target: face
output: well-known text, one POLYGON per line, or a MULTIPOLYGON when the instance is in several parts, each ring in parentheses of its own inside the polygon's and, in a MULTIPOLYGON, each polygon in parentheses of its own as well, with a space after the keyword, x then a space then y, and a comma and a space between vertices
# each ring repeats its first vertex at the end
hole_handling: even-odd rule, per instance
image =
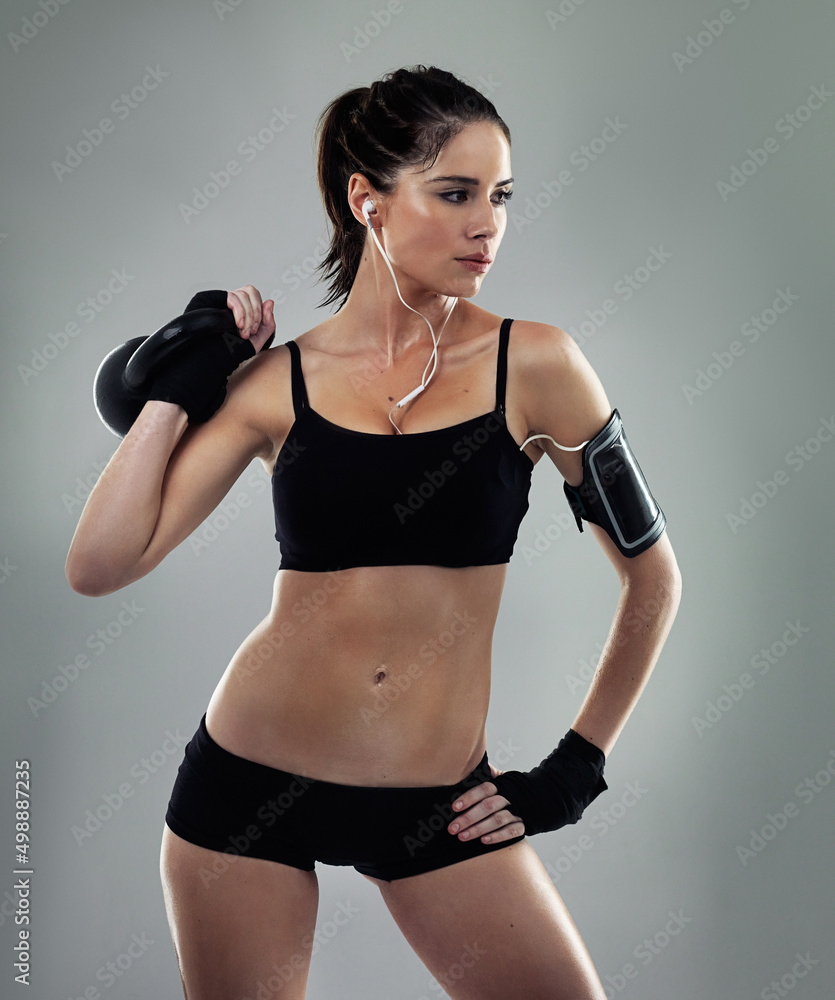
POLYGON ((474 297, 495 258, 507 225, 507 200, 512 187, 509 145, 501 129, 494 124, 481 122, 466 127, 446 143, 434 164, 427 171, 416 168, 403 172, 393 194, 373 197, 377 212, 371 219, 400 282, 401 276, 437 293, 462 297, 474 297), (473 255, 489 258, 480 265, 463 263, 461 259, 473 255))

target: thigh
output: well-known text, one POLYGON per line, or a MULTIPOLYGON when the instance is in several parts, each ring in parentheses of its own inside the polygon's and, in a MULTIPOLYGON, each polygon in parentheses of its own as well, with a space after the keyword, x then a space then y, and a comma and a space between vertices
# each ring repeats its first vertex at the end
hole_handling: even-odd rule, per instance
POLYGON ((587 950, 570 915, 530 843, 523 840, 504 849, 421 874, 389 882, 378 882, 383 900, 409 943, 452 1000, 564 1000, 605 1000, 605 994, 587 950))
POLYGON ((160 870, 167 913, 187 1000, 243 1000, 279 994, 286 1000, 303 1000, 305 993, 318 905, 318 882, 316 874, 276 862, 221 853, 191 844, 164 826, 160 870))

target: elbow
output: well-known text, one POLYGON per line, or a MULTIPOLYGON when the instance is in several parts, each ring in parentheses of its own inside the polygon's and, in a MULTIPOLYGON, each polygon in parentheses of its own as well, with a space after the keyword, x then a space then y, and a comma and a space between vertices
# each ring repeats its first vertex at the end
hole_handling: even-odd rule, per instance
POLYGON ((115 578, 112 570, 89 559, 82 559, 74 555, 71 549, 65 564, 65 576, 72 590, 83 596, 92 597, 98 597, 105 596, 125 586, 131 580, 119 580, 115 578))
POLYGON ((96 574, 88 571, 72 563, 68 560, 65 566, 65 574, 71 589, 82 596, 93 597, 104 596, 111 591, 96 574))

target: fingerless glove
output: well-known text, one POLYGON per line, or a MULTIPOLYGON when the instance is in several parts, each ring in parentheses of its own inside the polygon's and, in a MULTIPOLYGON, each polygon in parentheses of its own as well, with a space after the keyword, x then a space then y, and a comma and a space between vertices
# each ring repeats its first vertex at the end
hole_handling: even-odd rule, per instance
POLYGON ((555 750, 530 772, 508 771, 492 779, 499 793, 509 801, 509 810, 524 821, 526 834, 531 835, 555 830, 578 821, 589 804, 609 787, 602 776, 606 758, 601 750, 570 728, 555 750))
MULTIPOLYGON (((186 412, 190 424, 202 423, 211 418, 225 400, 227 379, 242 362, 254 356, 257 352, 250 340, 243 339, 236 332, 225 332, 218 335, 205 335, 164 366, 153 379, 147 398, 175 403, 182 406, 186 412)), ((185 314, 198 309, 227 309, 227 292, 222 290, 210 290, 197 293, 186 307, 185 314)))

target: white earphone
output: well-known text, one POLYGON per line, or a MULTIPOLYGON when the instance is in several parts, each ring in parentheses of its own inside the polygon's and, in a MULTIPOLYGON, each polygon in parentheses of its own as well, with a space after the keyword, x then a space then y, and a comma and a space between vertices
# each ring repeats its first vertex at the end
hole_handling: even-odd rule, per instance
POLYGON ((388 267, 394 281, 397 294, 404 306, 424 319, 429 327, 433 342, 433 354, 425 369, 420 385, 398 402, 392 406, 389 412, 389 419, 397 432, 403 434, 391 418, 391 410, 402 407, 425 389, 435 371, 437 364, 437 348, 444 328, 458 300, 457 297, 447 315, 437 339, 435 337, 433 327, 429 321, 423 314, 409 306, 403 299, 393 270, 389 260, 378 238, 369 216, 375 209, 371 199, 366 199, 362 206, 362 213, 380 252, 388 267), (432 363, 432 370, 427 379, 426 371, 432 363))
MULTIPOLYGON (((434 373, 437 362, 437 349, 440 338, 447 321, 458 300, 457 297, 447 316, 436 341, 432 326, 428 319, 416 310, 412 309, 402 298, 391 264, 377 237, 369 215, 375 211, 373 203, 369 197, 364 202, 361 210, 374 240, 388 267, 394 281, 396 290, 401 302, 411 311, 422 317, 428 323, 433 341, 433 354, 424 371, 424 375, 420 385, 394 405, 391 409, 401 408, 426 388, 434 373), (433 363, 432 371, 426 379, 426 369, 433 363)), ((563 446, 547 434, 536 434, 527 438, 520 447, 522 451, 528 442, 537 438, 548 438, 560 449, 567 452, 578 451, 586 445, 588 441, 574 447, 563 446)), ((390 409, 388 418, 397 432, 403 434, 392 420, 390 409)))

